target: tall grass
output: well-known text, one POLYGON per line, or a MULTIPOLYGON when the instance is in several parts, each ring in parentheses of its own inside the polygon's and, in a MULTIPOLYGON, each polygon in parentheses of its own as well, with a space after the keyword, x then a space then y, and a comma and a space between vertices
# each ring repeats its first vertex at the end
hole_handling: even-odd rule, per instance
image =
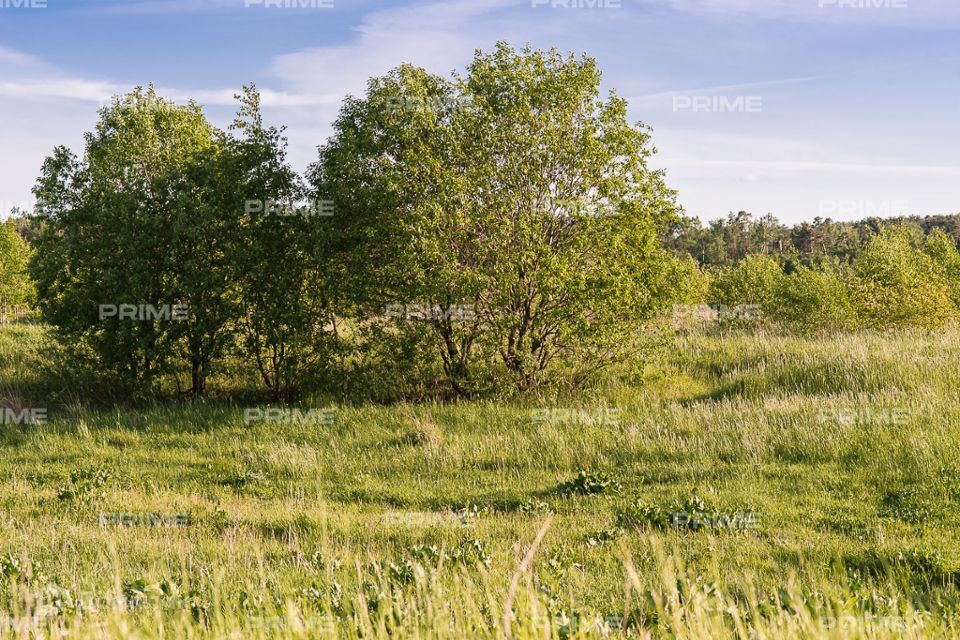
MULTIPOLYGON (((960 595, 960 400, 955 389, 960 358, 958 334, 908 333, 808 338, 739 335, 682 337, 661 367, 633 386, 608 388, 565 400, 338 407, 332 425, 308 421, 248 422, 241 401, 210 401, 93 409, 51 401, 47 425, 0 424, 0 637, 273 637, 502 637, 833 638, 956 637, 960 595), (705 519, 756 513, 754 525, 744 530, 677 527, 665 516, 702 500, 705 519), (546 518, 552 522, 527 567, 521 562, 546 518)), ((25 403, 44 401, 40 329, 21 325, 0 331, 0 382, 25 403)))

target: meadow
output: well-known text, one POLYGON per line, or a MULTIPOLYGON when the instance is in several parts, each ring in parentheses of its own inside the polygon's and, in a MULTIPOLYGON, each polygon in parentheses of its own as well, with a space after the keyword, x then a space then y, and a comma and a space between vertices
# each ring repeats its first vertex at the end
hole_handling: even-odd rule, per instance
POLYGON ((46 407, 44 421, 0 424, 0 637, 401 638, 515 637, 792 638, 960 637, 960 335, 953 330, 865 332, 809 337, 739 332, 678 334, 643 376, 566 399, 345 405, 304 398, 296 411, 257 414, 233 396, 103 407, 66 393, 49 403, 45 327, 23 321, 0 329, 0 399, 6 408, 46 407))

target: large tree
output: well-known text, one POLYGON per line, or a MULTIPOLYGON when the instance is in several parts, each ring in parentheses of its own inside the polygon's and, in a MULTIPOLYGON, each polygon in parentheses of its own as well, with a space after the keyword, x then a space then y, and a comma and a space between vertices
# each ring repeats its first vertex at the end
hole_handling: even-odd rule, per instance
MULTIPOLYGON (((578 374, 589 373, 636 352, 638 330, 672 295, 669 260, 658 244, 657 233, 675 213, 674 193, 665 187, 662 174, 646 165, 653 151, 647 128, 628 122, 626 101, 612 94, 605 99, 600 95, 600 73, 593 59, 527 49, 519 52, 501 43, 492 54, 478 53, 465 74, 448 81, 407 65, 370 82, 365 98, 348 98, 310 178, 317 193, 335 194, 338 215, 328 222, 328 261, 341 269, 342 295, 364 320, 380 315, 391 305, 422 305, 431 310, 426 316, 446 377, 455 390, 466 394, 482 383, 475 375, 479 365, 493 365, 523 389, 542 383, 550 366, 561 361, 578 374)), ((416 331, 408 321, 397 331, 416 331)))
POLYGON ((241 306, 240 347, 247 360, 253 363, 263 384, 276 399, 289 396, 303 383, 304 378, 323 369, 329 362, 335 342, 336 323, 327 301, 326 270, 319 261, 321 236, 318 232, 321 219, 336 214, 332 204, 325 198, 307 198, 301 178, 286 162, 286 140, 281 129, 265 125, 260 110, 260 97, 254 86, 245 87, 238 116, 231 128, 237 134, 230 140, 229 157, 233 168, 230 186, 222 191, 226 196, 241 199, 230 206, 244 212, 234 258, 241 306))
POLYGON ((293 365, 307 348, 308 329, 324 324, 310 315, 307 281, 315 271, 307 217, 250 214, 278 202, 293 202, 299 193, 298 177, 285 163, 281 132, 263 125, 255 88, 245 89, 234 137, 211 126, 197 105, 177 105, 148 90, 138 89, 102 110, 95 131, 87 135, 85 155, 80 161, 62 147, 46 161, 35 191, 40 232, 33 270, 39 285, 43 314, 68 342, 91 354, 98 371, 111 372, 135 386, 149 383, 164 373, 190 372, 189 390, 202 396, 218 361, 237 347, 255 363, 265 384, 275 395, 292 386, 293 365), (138 311, 136 318, 101 314, 101 306, 131 305, 162 311, 160 319, 138 311))
MULTIPOLYGON (((199 230, 189 217, 198 211, 190 205, 188 174, 192 167, 202 166, 218 144, 217 135, 196 105, 179 106, 160 97, 151 89, 138 89, 103 108, 94 131, 86 135, 86 147, 82 161, 62 146, 43 164, 43 172, 35 188, 40 234, 32 267, 44 316, 68 342, 88 347, 98 367, 133 383, 148 383, 167 369, 175 354, 176 320, 145 318, 139 309, 152 308, 169 312, 175 305, 196 303, 182 299, 181 275, 192 266, 182 263, 199 230), (115 306, 135 305, 139 312, 134 319, 103 315, 104 305, 115 306)), ((190 308, 191 323, 196 322, 198 307, 190 308)))

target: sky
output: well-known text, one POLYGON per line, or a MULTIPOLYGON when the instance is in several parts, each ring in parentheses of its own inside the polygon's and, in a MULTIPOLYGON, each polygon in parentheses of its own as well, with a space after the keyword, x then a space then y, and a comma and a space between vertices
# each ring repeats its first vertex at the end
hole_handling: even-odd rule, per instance
POLYGON ((960 213, 960 0, 0 0, 0 217, 14 206, 30 209, 31 190, 44 158, 59 144, 83 154, 83 133, 92 129, 100 106, 112 96, 151 82, 173 100, 197 99, 215 125, 226 127, 235 112, 234 94, 253 81, 263 93, 265 115, 271 124, 286 125, 292 163, 301 171, 315 159, 346 94, 361 95, 368 79, 407 61, 444 76, 465 68, 477 49, 491 50, 497 41, 589 54, 600 63, 604 89, 629 99, 631 119, 651 126, 658 168, 663 168, 687 213, 708 221, 742 209, 793 224, 820 216, 844 221, 875 215, 960 213))

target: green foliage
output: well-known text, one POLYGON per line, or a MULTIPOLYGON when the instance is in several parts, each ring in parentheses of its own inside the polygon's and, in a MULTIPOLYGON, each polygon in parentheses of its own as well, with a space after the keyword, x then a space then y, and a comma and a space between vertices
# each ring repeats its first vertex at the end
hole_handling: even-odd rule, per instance
POLYGON ((960 306, 960 252, 958 252, 956 241, 941 230, 936 229, 925 238, 924 251, 933 261, 940 275, 945 279, 948 285, 951 299, 955 305, 960 306))
POLYGON ((482 390, 504 378, 513 387, 529 389, 550 380, 551 366, 561 363, 580 373, 590 373, 635 353, 643 322, 671 303, 676 283, 666 277, 671 260, 657 244, 657 229, 675 213, 674 194, 664 187, 661 173, 646 166, 652 150, 647 129, 627 122, 625 101, 615 96, 600 99, 598 69, 591 58, 564 57, 555 51, 514 50, 502 44, 491 54, 478 53, 464 76, 447 81, 406 65, 370 82, 365 98, 347 100, 310 179, 317 194, 334 194, 338 215, 328 228, 328 262, 338 268, 339 296, 359 323, 378 323, 389 305, 423 304, 441 311, 424 322, 394 322, 375 335, 373 342, 434 343, 434 358, 451 388, 462 395, 482 390), (450 311, 462 307, 471 310, 465 320, 450 311))
POLYGON ((499 45, 491 53, 478 52, 464 73, 445 79, 408 64, 370 81, 365 96, 345 100, 331 137, 304 182, 288 164, 284 129, 264 125, 256 87, 245 87, 230 133, 212 127, 197 104, 177 105, 142 87, 104 107, 80 159, 61 146, 46 160, 36 186, 36 225, 0 226, 0 312, 33 297, 30 273, 43 319, 55 328, 64 362, 60 370, 117 393, 206 392, 209 377, 235 366, 243 386, 255 380, 277 401, 316 391, 381 400, 569 389, 601 380, 606 370, 630 377, 647 371, 649 351, 663 338, 658 323, 674 305, 707 302, 718 306, 721 326, 758 316, 798 332, 942 326, 956 318, 960 292, 960 252, 945 231, 945 219, 903 220, 891 227, 874 220, 851 227, 819 219, 789 230, 770 216, 755 220, 743 211, 705 228, 681 215, 662 172, 648 166, 654 150, 648 128, 628 121, 626 101, 614 94, 601 95, 599 70, 593 58, 499 45), (103 318, 101 305, 186 309, 187 320, 103 318), (725 265, 703 270, 696 262, 725 265))
POLYGON ((241 135, 233 138, 211 127, 197 105, 180 106, 159 97, 153 89, 133 91, 102 110, 95 131, 88 135, 84 158, 78 161, 66 148, 58 148, 46 162, 35 189, 40 230, 31 270, 38 283, 43 317, 57 329, 63 343, 72 346, 74 358, 88 356, 96 370, 134 389, 148 389, 162 376, 177 377, 184 368, 189 372, 191 393, 205 395, 208 378, 227 354, 238 348, 276 398, 287 393, 319 349, 324 320, 317 303, 322 282, 313 251, 314 217, 292 210, 300 195, 299 178, 285 163, 285 142, 278 129, 263 127, 256 90, 249 86, 241 98, 241 110, 234 127, 241 135), (100 306, 126 304, 167 310, 167 318, 102 317, 100 306), (175 305, 186 311, 186 321, 169 318, 175 305))
POLYGON ((811 266, 826 258, 846 263, 852 261, 881 228, 891 226, 902 228, 918 239, 938 232, 946 234, 955 243, 960 242, 960 214, 919 216, 871 217, 856 221, 840 221, 819 217, 788 227, 769 214, 758 218, 744 210, 704 224, 697 218, 683 216, 673 221, 662 235, 664 245, 678 256, 691 256, 704 266, 731 266, 750 254, 769 254, 811 266))
POLYGON ((848 330, 856 326, 856 310, 851 300, 850 275, 841 268, 826 265, 816 268, 800 265, 797 270, 781 279, 777 289, 774 304, 776 317, 792 329, 801 332, 848 330))
POLYGON ((708 505, 704 499, 694 494, 686 499, 674 501, 670 506, 664 507, 649 504, 642 500, 635 500, 619 510, 616 519, 617 527, 648 527, 665 530, 674 530, 694 532, 701 531, 744 531, 757 525, 757 515, 751 512, 735 512, 722 510, 708 505))
POLYGON ((0 223, 0 322, 6 321, 8 314, 16 307, 32 305, 34 303, 35 293, 33 284, 29 277, 27 266, 30 258, 31 250, 29 246, 19 234, 13 218, 0 223))
POLYGON ((782 267, 776 259, 767 255, 758 254, 745 257, 735 267, 722 269, 716 275, 711 283, 709 299, 712 303, 732 310, 745 307, 757 307, 765 316, 773 316, 776 312, 777 295, 783 278, 782 267))
POLYGON ((238 239, 231 256, 240 305, 239 316, 241 350, 247 362, 254 364, 263 384, 276 399, 290 397, 305 379, 313 377, 327 362, 337 344, 333 337, 337 324, 328 304, 326 270, 320 267, 319 247, 322 241, 319 217, 329 214, 327 200, 307 200, 299 177, 286 162, 286 140, 277 128, 264 126, 260 110, 260 98, 254 86, 249 86, 240 97, 241 108, 232 129, 243 135, 229 140, 230 159, 234 167, 233 181, 222 185, 223 191, 244 200, 231 205, 252 213, 240 221, 238 239))
POLYGON ((101 469, 82 469, 71 472, 67 484, 60 487, 57 496, 59 500, 85 505, 105 497, 108 484, 113 480, 113 475, 109 470, 101 469))
MULTIPOLYGON (((46 161, 35 189, 40 230, 31 270, 38 284, 41 311, 46 320, 58 328, 64 342, 88 346, 98 369, 134 384, 148 383, 169 369, 177 351, 175 323, 155 321, 136 322, 100 317, 100 305, 151 305, 156 308, 197 301, 180 299, 192 279, 204 279, 211 285, 223 281, 222 270, 205 271, 198 261, 217 258, 218 252, 204 257, 200 252, 212 248, 209 239, 229 225, 207 229, 204 224, 212 209, 192 206, 193 184, 217 152, 216 134, 196 105, 180 106, 159 97, 153 89, 138 89, 101 110, 95 131, 87 135, 85 156, 81 162, 62 146, 46 161)), ((201 343, 216 331, 208 309, 192 308, 191 336, 198 344, 190 345, 200 352, 213 346, 201 343)))
POLYGON ((853 272, 855 276, 853 297, 861 322, 868 327, 899 327, 912 326, 928 328, 938 327, 956 318, 957 309, 950 297, 950 287, 941 268, 931 257, 914 246, 908 233, 894 229, 886 229, 872 238, 853 264, 853 272))
POLYGON ((934 518, 934 506, 922 496, 918 490, 912 487, 904 489, 888 491, 882 500, 883 505, 882 514, 915 525, 922 524, 934 518))
POLYGON ((580 470, 575 478, 560 484, 557 488, 557 492, 564 495, 578 494, 582 495, 605 494, 615 494, 621 492, 622 486, 618 481, 602 471, 590 471, 580 470))

